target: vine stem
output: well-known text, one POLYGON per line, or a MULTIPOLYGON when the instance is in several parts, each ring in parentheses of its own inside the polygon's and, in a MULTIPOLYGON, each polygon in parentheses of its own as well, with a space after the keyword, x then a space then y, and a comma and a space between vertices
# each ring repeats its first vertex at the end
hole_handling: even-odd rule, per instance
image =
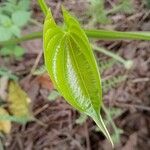
POLYGON ((95 46, 97 45, 92 45, 93 49, 106 55, 113 58, 114 59, 118 61, 124 65, 126 69, 130 69, 133 65, 133 64, 132 60, 126 60, 121 57, 118 55, 114 53, 112 53, 112 52, 100 47, 95 46))
POLYGON ((45 2, 45 0, 38 0, 38 3, 41 8, 41 9, 43 12, 46 17, 47 11, 48 13, 48 8, 45 2))
POLYGON ((29 34, 21 36, 23 37, 17 38, 13 38, 9 40, 5 41, 0 41, 0 46, 10 45, 14 44, 18 44, 22 42, 35 39, 42 38, 43 34, 42 31, 38 31, 40 32, 33 32, 29 34))
MULTIPOLYGON (((130 40, 144 40, 149 41, 150 39, 150 32, 123 32, 115 31, 99 30, 94 30, 90 29, 92 30, 84 30, 86 34, 89 38, 95 38, 109 40, 127 40, 125 39, 130 40)), ((37 32, 33 32, 29 34, 25 35, 21 36, 23 37, 17 38, 13 38, 9 40, 5 41, 0 41, 0 46, 14 44, 18 44, 22 42, 35 39, 42 38, 43 34, 43 32, 41 31, 37 32)))

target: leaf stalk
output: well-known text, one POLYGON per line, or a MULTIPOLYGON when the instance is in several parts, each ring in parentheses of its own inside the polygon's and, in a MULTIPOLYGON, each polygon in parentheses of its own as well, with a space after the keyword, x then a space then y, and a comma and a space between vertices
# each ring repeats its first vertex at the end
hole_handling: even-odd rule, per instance
POLYGON ((93 49, 106 55, 109 56, 118 61, 124 65, 126 69, 130 69, 133 65, 133 64, 132 60, 126 60, 121 57, 118 55, 112 52, 100 47, 95 46, 97 45, 92 45, 93 49))
POLYGON ((45 0, 38 0, 38 3, 41 9, 45 16, 46 16, 47 12, 48 12, 48 8, 45 2, 45 0))

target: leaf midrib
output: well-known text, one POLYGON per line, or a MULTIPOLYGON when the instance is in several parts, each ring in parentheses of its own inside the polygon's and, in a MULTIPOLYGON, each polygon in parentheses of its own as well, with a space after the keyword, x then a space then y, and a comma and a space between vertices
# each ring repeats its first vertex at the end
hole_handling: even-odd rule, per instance
MULTIPOLYGON (((86 93, 90 99, 90 95, 84 81, 81 73, 77 62, 75 56, 74 52, 73 51, 73 50, 70 39, 68 37, 69 42, 69 43, 73 57, 74 61, 80 76, 81 80, 81 82, 82 82, 85 89, 86 93)), ((69 37, 73 39, 72 40, 74 39, 70 36, 69 37)), ((91 102, 90 101, 90 103, 91 103, 91 102)))
MULTIPOLYGON (((75 38, 71 35, 70 35, 76 44, 78 44, 78 43, 75 38)), ((92 62, 94 61, 87 59, 89 60, 87 60, 90 64, 91 62, 95 64, 95 62, 92 62)), ((101 85, 101 79, 98 75, 98 79, 101 85)), ((74 34, 78 37, 79 37, 75 32, 74 34)), ((99 91, 101 91, 101 87, 100 89, 98 86, 99 91)), ((83 52, 83 54, 86 58, 86 54, 85 56, 83 52)), ((96 65, 96 70, 98 68, 96 65)), ((99 72, 98 73, 99 75, 99 72)), ((103 92, 101 92, 101 93, 102 93, 103 92)), ((93 104, 93 103, 92 102, 92 104, 93 104)))

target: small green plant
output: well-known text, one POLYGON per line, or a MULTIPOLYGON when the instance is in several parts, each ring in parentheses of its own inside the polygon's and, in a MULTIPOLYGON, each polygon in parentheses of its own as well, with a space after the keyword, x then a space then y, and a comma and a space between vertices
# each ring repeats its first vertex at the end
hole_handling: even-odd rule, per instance
POLYGON ((53 92, 52 90, 48 96, 48 100, 50 101, 54 101, 61 95, 55 90, 53 90, 53 92))
POLYGON ((111 23, 111 21, 108 16, 109 14, 113 14, 118 12, 125 13, 129 14, 133 12, 134 8, 133 10, 132 0, 119 0, 121 1, 117 4, 112 6, 112 8, 108 10, 105 9, 105 1, 103 0, 89 0, 90 4, 90 11, 88 13, 90 17, 91 15, 92 22, 90 19, 90 22, 94 23, 92 24, 99 23, 106 24, 111 23))
POLYGON ((100 70, 100 72, 102 72, 107 69, 112 67, 113 65, 119 63, 117 61, 113 59, 105 60, 101 61, 103 60, 97 58, 98 63, 100 70))
POLYGON ((78 119, 76 119, 75 123, 81 125, 87 120, 88 116, 86 114, 82 113, 80 113, 80 117, 79 115, 78 119))
POLYGON ((110 77, 112 78, 105 80, 104 78, 102 81, 103 88, 103 92, 105 93, 109 92, 107 91, 113 88, 114 87, 115 87, 120 83, 124 81, 125 81, 126 77, 125 75, 119 75, 116 77, 110 77))
POLYGON ((105 24, 110 23, 110 20, 107 16, 107 12, 104 7, 104 2, 106 1, 102 0, 89 0, 91 4, 90 7, 90 12, 88 12, 89 16, 91 16, 92 22, 93 24, 97 23, 101 23, 105 24))
MULTIPOLYGON (((29 11, 29 7, 30 1, 28 0, 7 0, 1 4, 0 13, 0 41, 4 41, 9 40, 16 37, 19 38, 21 35, 21 31, 24 26, 26 26, 31 17, 31 12, 29 11)), ((5 56, 14 56, 17 58, 21 57, 24 53, 24 49, 20 46, 15 44, 7 44, 7 45, 2 47, 0 50, 0 55, 5 56)))
POLYGON ((44 65, 41 66, 35 70, 32 74, 35 75, 41 75, 45 73, 46 73, 46 69, 44 65))
POLYGON ((6 68, 0 67, 0 77, 3 76, 7 77, 12 80, 17 81, 18 79, 18 77, 11 72, 11 71, 6 68))
POLYGON ((150 8, 150 0, 145 0, 147 7, 150 8))

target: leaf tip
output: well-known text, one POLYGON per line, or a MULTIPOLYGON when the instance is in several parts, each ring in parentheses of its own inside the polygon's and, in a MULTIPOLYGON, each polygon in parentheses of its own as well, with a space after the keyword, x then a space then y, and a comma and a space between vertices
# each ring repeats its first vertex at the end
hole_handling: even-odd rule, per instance
POLYGON ((64 20, 68 20, 66 19, 71 16, 70 15, 69 13, 63 5, 61 7, 64 18, 64 20))
POLYGON ((48 8, 46 16, 46 18, 50 18, 49 19, 53 18, 51 9, 49 8, 48 8))
POLYGON ((63 14, 66 13, 67 13, 67 11, 63 5, 61 5, 61 7, 63 14))
POLYGON ((110 142, 112 146, 112 148, 114 148, 114 144, 110 135, 107 129, 101 116, 101 115, 97 116, 93 116, 95 117, 93 118, 98 127, 100 128, 102 132, 110 142))

